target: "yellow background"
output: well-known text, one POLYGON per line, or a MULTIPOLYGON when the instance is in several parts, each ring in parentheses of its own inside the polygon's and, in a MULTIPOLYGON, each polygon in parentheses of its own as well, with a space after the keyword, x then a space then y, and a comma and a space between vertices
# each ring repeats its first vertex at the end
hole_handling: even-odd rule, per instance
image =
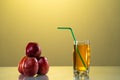
POLYGON ((71 35, 69 31, 58 30, 57 27, 60 26, 68 26, 72 27, 78 40, 83 40, 87 39, 91 40, 91 65, 120 65, 120 33, 120 1, 118 0, 0 0, 0 66, 17 66, 17 65, 20 60, 25 54, 25 48, 28 42, 32 41, 37 42, 38 42, 42 49, 42 56, 46 56, 48 59, 50 65, 72 65, 73 40, 71 35))

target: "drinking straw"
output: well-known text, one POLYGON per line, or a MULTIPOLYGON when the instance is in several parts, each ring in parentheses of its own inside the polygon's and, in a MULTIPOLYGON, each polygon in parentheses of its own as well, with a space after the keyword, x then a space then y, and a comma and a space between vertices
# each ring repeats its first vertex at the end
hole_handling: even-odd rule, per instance
POLYGON ((76 39, 75 36, 71 27, 58 27, 58 29, 66 29, 70 30, 73 38, 76 43, 76 39))
MULTIPOLYGON (((58 27, 58 29, 69 30, 70 30, 75 43, 76 45, 76 40, 77 41, 73 31, 71 27, 58 27)), ((86 65, 83 59, 77 46, 76 46, 76 50, 82 62, 82 63, 87 70, 86 65)))

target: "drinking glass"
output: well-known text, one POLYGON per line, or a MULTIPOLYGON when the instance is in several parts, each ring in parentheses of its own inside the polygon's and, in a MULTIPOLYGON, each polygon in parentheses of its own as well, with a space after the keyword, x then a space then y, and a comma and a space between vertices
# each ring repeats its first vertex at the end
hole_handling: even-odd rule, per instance
POLYGON ((82 41, 78 41, 74 42, 74 46, 73 57, 73 65, 74 77, 88 76, 90 67, 90 41, 88 40, 84 40, 82 41))

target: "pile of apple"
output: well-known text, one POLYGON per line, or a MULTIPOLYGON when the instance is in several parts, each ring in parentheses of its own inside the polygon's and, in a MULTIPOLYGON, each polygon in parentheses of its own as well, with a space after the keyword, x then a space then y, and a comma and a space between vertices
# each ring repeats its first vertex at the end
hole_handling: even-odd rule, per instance
POLYGON ((21 60, 18 65, 18 70, 22 75, 29 76, 33 76, 37 74, 44 75, 49 71, 49 66, 48 61, 46 57, 41 56, 41 49, 39 45, 35 42, 29 42, 26 47, 26 56, 24 56, 21 60))

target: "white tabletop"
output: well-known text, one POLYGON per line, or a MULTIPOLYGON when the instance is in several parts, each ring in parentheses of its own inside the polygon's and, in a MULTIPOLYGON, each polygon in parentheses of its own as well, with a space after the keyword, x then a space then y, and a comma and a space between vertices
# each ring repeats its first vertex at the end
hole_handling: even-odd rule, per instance
MULTIPOLYGON (((45 75, 34 77, 27 77, 20 75, 17 69, 17 67, 0 67, 0 80, 73 80, 73 67, 71 66, 50 66, 49 72, 45 75), (22 78, 24 79, 19 79, 22 78)), ((89 79, 90 80, 120 80, 120 66, 93 66, 90 68, 89 79)))

